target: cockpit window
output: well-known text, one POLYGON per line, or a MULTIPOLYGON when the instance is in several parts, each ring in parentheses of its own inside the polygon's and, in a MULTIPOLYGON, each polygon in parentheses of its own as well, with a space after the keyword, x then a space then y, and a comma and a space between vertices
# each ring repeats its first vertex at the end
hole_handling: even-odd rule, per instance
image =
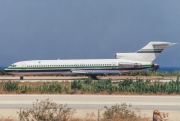
POLYGON ((16 65, 14 64, 10 65, 13 67, 16 67, 16 65))

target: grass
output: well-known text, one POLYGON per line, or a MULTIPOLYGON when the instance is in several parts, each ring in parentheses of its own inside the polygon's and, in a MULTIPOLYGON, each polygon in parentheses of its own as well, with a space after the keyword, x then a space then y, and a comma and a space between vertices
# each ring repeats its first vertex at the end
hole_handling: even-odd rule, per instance
POLYGON ((1 116, 0 121, 16 121, 16 120, 10 117, 6 118, 2 117, 1 116))
POLYGON ((129 94, 133 95, 134 94, 163 95, 179 95, 180 93, 180 83, 179 76, 178 76, 176 81, 164 82, 155 81, 151 82, 150 80, 144 79, 136 79, 135 81, 132 79, 124 79, 123 81, 117 82, 112 82, 111 79, 107 79, 103 80, 95 81, 89 78, 82 80, 76 80, 72 82, 65 81, 63 82, 24 82, 4 81, 0 82, 0 94, 129 94))

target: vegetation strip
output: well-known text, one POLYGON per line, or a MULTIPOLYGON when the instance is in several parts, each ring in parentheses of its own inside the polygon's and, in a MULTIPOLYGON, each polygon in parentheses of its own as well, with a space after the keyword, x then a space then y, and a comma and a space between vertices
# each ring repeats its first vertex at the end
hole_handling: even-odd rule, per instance
POLYGON ((150 80, 136 79, 134 82, 133 79, 123 79, 125 80, 119 82, 113 83, 111 79, 99 80, 99 81, 89 78, 81 80, 76 80, 72 82, 65 81, 63 82, 24 82, 4 81, 0 82, 0 93, 2 94, 11 93, 20 94, 18 93, 33 94, 175 94, 179 95, 180 93, 180 83, 179 76, 178 76, 176 81, 164 82, 158 82, 160 81, 151 82, 150 80))

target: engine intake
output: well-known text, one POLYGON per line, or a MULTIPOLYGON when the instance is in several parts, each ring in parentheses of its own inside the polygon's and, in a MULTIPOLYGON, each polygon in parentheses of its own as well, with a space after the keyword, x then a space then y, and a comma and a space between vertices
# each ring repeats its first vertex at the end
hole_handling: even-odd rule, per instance
POLYGON ((159 65, 155 63, 153 63, 151 67, 153 70, 158 70, 159 69, 159 65))

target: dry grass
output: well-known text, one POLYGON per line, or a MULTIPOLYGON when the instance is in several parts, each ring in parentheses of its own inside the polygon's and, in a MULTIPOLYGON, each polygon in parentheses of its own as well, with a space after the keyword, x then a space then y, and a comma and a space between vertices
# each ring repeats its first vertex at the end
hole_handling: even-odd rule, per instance
POLYGON ((16 120, 10 117, 6 118, 2 117, 1 116, 0 121, 16 121, 16 120))
MULTIPOLYGON (((97 118, 96 120, 92 119, 94 120, 90 120, 75 118, 77 119, 72 119, 68 121, 97 121, 97 118)), ((18 121, 14 119, 12 119, 6 118, 8 119, 3 118, 1 119, 0 120, 1 121, 18 121)), ((113 120, 108 120, 111 121, 128 121, 124 119, 111 119, 113 120)), ((136 121, 150 121, 150 120, 145 118, 143 119, 139 119, 136 121)))

